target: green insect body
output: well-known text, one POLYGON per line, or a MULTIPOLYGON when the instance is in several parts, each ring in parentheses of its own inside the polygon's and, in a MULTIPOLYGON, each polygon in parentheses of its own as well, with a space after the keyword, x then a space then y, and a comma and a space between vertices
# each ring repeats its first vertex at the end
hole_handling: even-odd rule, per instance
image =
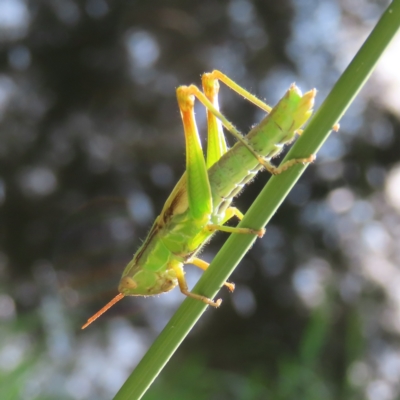
MULTIPOLYGON (((231 206, 232 199, 252 180, 259 170, 264 168, 273 174, 279 174, 297 163, 306 163, 314 161, 314 156, 291 160, 275 168, 269 161, 283 150, 284 145, 291 142, 311 115, 316 91, 312 90, 303 95, 293 84, 276 106, 272 109, 218 71, 202 75, 203 93, 195 86, 181 86, 176 90, 184 128, 186 141, 186 171, 173 190, 155 221, 145 241, 124 270, 118 289, 120 293, 89 320, 83 327, 87 326, 114 304, 125 296, 143 296, 154 295, 169 291, 178 285, 183 294, 216 307, 220 306, 221 300, 214 301, 204 296, 188 291, 183 269, 183 264, 193 264, 204 270, 208 267, 207 263, 195 256, 217 230, 233 233, 254 234, 262 237, 264 230, 258 230, 225 226, 226 222, 234 216, 242 220, 243 215, 239 210, 231 206), (236 129, 219 111, 218 101, 219 79, 241 95, 267 111, 268 115, 244 137, 236 129), (208 138, 207 161, 204 157, 194 115, 194 102, 196 96, 207 108, 208 128, 208 138), (231 149, 227 150, 222 124, 239 140, 231 149)), ((224 283, 230 290, 234 290, 234 284, 224 283)))

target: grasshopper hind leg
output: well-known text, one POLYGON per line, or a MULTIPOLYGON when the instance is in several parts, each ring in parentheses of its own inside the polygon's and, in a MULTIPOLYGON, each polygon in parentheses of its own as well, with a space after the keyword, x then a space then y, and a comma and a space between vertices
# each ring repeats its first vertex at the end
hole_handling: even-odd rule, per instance
MULTIPOLYGON (((188 86, 188 92, 197 97, 200 102, 207 108, 208 112, 214 116, 214 118, 219 120, 226 129, 248 149, 262 166, 273 175, 277 175, 285 171, 294 165, 302 163, 310 163, 314 161, 316 155, 311 155, 308 157, 290 160, 277 167, 273 165, 270 161, 259 154, 253 148, 249 142, 219 110, 218 105, 218 89, 220 87, 213 82, 220 81, 239 94, 266 112, 270 112, 272 108, 233 81, 220 71, 214 70, 213 72, 204 74, 202 78, 204 90, 206 94, 201 93, 199 89, 194 85, 188 86), (214 88, 215 90, 208 91, 207 88, 214 88)), ((315 91, 310 91, 307 98, 313 99, 315 95, 315 91)), ((301 134, 300 128, 296 133, 301 134)), ((222 156, 224 152, 221 152, 218 157, 222 156)), ((218 135, 222 135, 221 131, 218 135)), ((208 166, 210 168, 211 162, 208 166)))

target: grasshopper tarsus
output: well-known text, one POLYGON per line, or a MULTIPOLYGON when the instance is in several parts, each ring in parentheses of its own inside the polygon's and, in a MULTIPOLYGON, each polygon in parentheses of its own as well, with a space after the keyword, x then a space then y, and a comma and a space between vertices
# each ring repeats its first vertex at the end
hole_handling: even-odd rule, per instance
POLYGON ((257 230, 256 233, 259 238, 262 238, 264 235, 266 231, 266 229, 264 228, 257 230))
POLYGON ((235 288, 235 284, 231 282, 225 282, 224 284, 228 289, 231 293, 234 292, 235 288))
POLYGON ((207 303, 209 304, 216 308, 219 308, 222 302, 222 299, 219 299, 214 302, 207 303))

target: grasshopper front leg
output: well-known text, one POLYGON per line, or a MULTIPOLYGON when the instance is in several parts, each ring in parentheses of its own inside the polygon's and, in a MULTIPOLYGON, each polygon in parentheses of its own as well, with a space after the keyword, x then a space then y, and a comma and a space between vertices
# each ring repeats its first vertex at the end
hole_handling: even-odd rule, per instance
POLYGON ((189 291, 188 288, 186 280, 184 276, 184 272, 181 266, 179 265, 172 265, 172 269, 175 271, 179 286, 180 289, 183 294, 187 296, 203 302, 214 307, 218 308, 222 302, 221 298, 215 301, 214 301, 210 299, 205 296, 194 293, 189 291))

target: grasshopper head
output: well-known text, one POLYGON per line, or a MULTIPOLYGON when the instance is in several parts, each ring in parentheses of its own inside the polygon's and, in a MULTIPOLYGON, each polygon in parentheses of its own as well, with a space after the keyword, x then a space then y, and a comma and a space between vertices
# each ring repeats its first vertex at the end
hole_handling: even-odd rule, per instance
POLYGON ((95 314, 83 325, 82 329, 84 329, 88 326, 106 311, 125 296, 143 296, 154 295, 169 291, 175 287, 178 283, 176 275, 173 269, 168 269, 162 272, 156 272, 140 269, 131 276, 127 275, 122 277, 118 289, 120 293, 100 310, 95 314))
POLYGON ((154 295, 170 291, 172 289, 178 284, 175 272, 171 268, 164 271, 157 271, 157 272, 140 269, 132 275, 126 275, 122 277, 118 288, 119 292, 126 296, 143 296, 154 295))

